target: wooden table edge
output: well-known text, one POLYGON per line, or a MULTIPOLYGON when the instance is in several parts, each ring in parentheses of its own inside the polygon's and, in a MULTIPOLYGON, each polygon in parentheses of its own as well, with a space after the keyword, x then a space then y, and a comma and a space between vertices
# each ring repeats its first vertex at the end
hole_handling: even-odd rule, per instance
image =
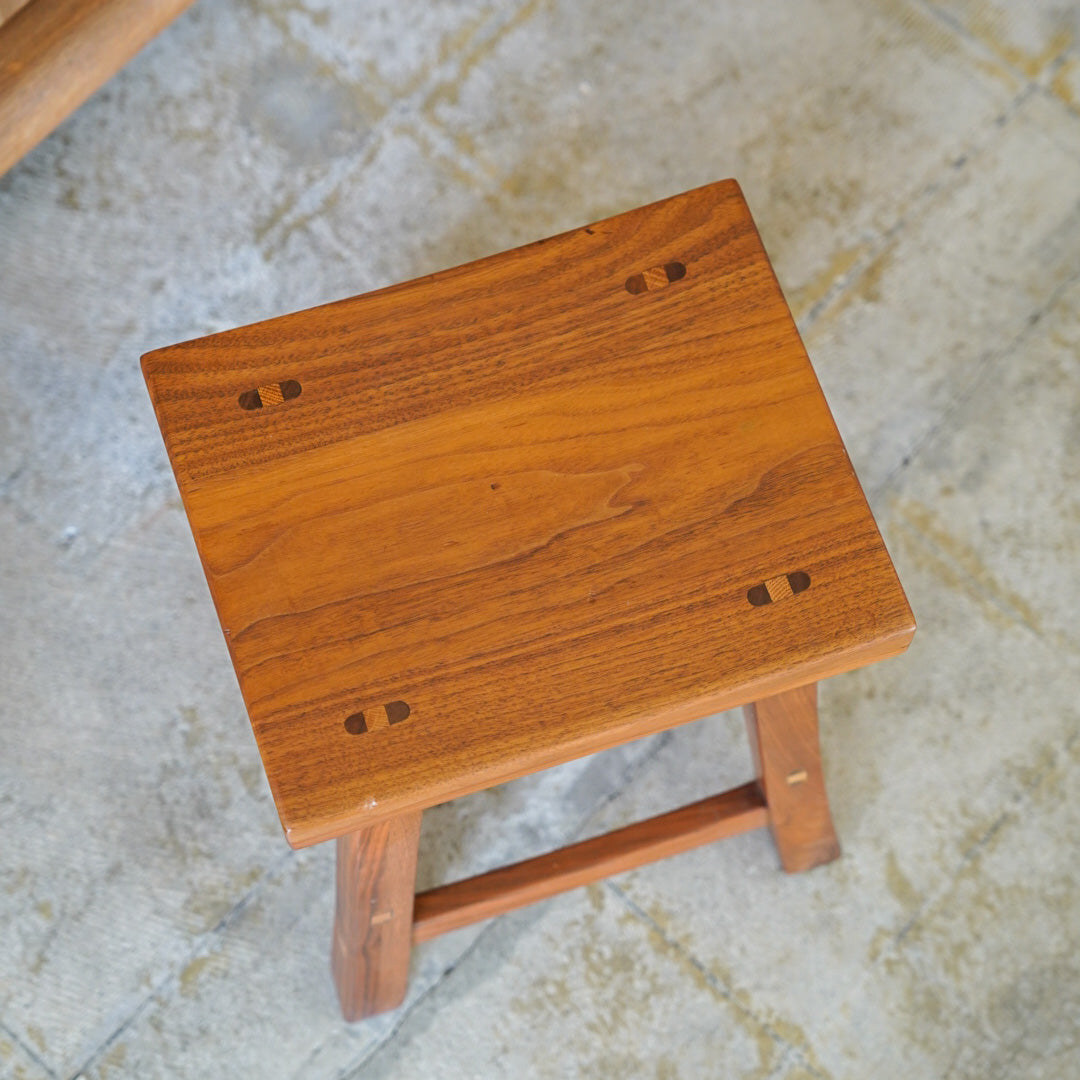
POLYGON ((471 773, 466 782, 449 783, 426 788, 423 796, 386 797, 374 808, 364 808, 353 814, 319 820, 313 817, 292 819, 277 792, 272 792, 286 838, 291 847, 298 849, 335 838, 403 814, 425 810, 442 803, 653 734, 773 696, 904 653, 912 640, 917 626, 912 615, 907 623, 872 641, 755 679, 633 720, 615 729, 586 733, 577 739, 520 756, 483 771, 471 773))

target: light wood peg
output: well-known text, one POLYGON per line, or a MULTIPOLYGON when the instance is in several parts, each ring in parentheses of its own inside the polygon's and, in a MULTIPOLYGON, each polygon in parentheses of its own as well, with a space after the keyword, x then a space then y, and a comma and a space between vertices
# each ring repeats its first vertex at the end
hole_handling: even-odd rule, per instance
POLYGON ((786 599, 794 595, 793 590, 787 575, 781 575, 765 581, 765 585, 771 601, 775 603, 781 600, 786 599))
POLYGON ((655 266, 630 277, 625 283, 626 290, 632 294, 638 294, 664 288, 671 283, 682 279, 686 274, 686 266, 680 262, 671 262, 660 266, 655 266))
POLYGON ((300 383, 291 379, 276 383, 262 384, 255 388, 244 392, 238 398, 239 405, 246 410, 252 410, 279 405, 298 397, 302 389, 300 383))

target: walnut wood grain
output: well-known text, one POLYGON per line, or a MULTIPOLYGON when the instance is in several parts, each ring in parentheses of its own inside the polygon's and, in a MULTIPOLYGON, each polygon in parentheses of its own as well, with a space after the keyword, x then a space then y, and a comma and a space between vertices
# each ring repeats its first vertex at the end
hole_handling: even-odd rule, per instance
POLYGON ((728 180, 532 245, 388 289, 149 353, 144 372, 288 840, 295 846, 311 843, 901 652, 915 630, 911 614, 738 186, 728 180), (397 700, 408 705, 408 719, 372 730, 349 717, 397 700), (240 394, 293 381, 299 395, 270 407, 242 408, 240 394), (662 288, 645 287, 644 270, 675 267, 662 288), (776 603, 763 583, 801 583, 776 603))
POLYGON ((331 964, 343 1015, 348 1020, 356 1020, 395 1008, 403 999, 407 988, 413 913, 413 903, 421 814, 417 812, 399 816, 337 839, 337 892, 331 964))
POLYGON ((27 0, 0 0, 0 37, 0 175, 6 171, 53 130, 193 1, 189 0, 27 0))
POLYGON ((783 868, 790 873, 803 871, 839 858, 840 850, 827 799, 819 743, 816 683, 746 705, 744 712, 759 781, 768 809, 769 824, 779 851, 783 868))
POLYGON ((676 810, 528 860, 418 894, 415 899, 413 941, 419 943, 453 930, 698 846, 766 826, 769 819, 758 783, 751 783, 676 810))
POLYGON ((12 17, 17 12, 27 4, 31 0, 0 0, 0 27, 12 17))

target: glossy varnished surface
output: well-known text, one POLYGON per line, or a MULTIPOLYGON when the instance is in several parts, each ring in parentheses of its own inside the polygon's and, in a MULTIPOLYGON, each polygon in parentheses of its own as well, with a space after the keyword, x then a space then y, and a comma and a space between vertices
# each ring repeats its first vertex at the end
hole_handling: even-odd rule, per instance
POLYGON ((144 370, 286 832, 293 845, 310 843, 719 709, 772 694, 904 649, 914 623, 737 185, 725 181, 496 257, 382 291, 147 354, 144 370))

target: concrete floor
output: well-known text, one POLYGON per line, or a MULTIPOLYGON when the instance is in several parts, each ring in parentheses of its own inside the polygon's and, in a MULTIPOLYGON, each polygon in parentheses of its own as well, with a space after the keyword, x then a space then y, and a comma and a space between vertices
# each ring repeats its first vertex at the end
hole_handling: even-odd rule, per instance
MULTIPOLYGON (((438 1077, 1074 1078, 1080 1075, 1080 801, 1080 14, 1075 4, 828 0, 812 4, 670 2, 338 0, 202 0, 0 183, 0 1076, 9 1077, 438 1077), (830 681, 821 692, 826 769, 845 858, 808 876, 784 877, 766 834, 748 835, 441 939, 416 950, 408 1002, 397 1013, 352 1027, 340 1021, 327 967, 333 851, 326 845, 293 854, 284 843, 137 365, 143 350, 420 275, 729 175, 741 180, 921 625, 906 657, 830 681)), ((425 886, 643 816, 749 777, 739 717, 724 715, 435 810, 426 816, 419 877, 425 886)))

